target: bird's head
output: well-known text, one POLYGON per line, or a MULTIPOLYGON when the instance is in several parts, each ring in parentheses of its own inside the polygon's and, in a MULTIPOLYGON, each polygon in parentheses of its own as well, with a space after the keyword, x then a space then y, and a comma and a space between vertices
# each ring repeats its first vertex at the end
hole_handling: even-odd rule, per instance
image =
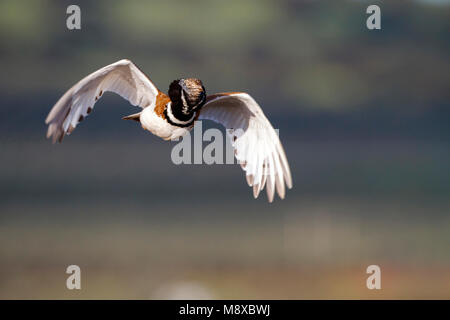
POLYGON ((181 79, 175 80, 170 84, 168 94, 173 104, 181 106, 183 114, 190 114, 202 107, 206 100, 206 92, 201 80, 193 78, 188 78, 186 79, 181 79))

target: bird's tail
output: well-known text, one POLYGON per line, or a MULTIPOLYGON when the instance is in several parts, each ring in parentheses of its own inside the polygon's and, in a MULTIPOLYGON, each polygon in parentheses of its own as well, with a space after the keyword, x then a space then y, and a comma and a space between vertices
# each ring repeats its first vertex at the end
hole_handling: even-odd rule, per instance
POLYGON ((125 120, 131 120, 138 121, 139 123, 140 119, 141 112, 133 114, 123 117, 122 119, 125 120))

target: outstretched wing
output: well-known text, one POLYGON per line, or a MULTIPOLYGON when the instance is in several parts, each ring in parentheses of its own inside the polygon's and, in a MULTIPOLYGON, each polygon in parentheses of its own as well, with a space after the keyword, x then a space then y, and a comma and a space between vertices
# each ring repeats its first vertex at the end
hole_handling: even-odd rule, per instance
POLYGON ((65 134, 70 134, 75 128, 93 109, 94 105, 104 92, 114 92, 126 99, 132 104, 144 108, 154 104, 159 91, 144 73, 138 69, 136 65, 129 60, 124 59, 104 67, 87 76, 76 84, 62 96, 52 109, 47 117, 45 122, 49 125, 47 134, 47 138, 52 137, 53 142, 59 141, 61 142, 65 134))
POLYGON ((285 183, 288 188, 292 188, 292 180, 290 171, 286 156, 277 134, 260 107, 254 99, 246 93, 238 93, 223 93, 212 95, 207 97, 207 101, 200 111, 199 119, 205 119, 212 120, 221 124, 225 127, 230 138, 235 151, 235 156, 246 173, 247 182, 253 189, 254 197, 257 198, 261 190, 266 186, 267 195, 269 202, 273 201, 275 189, 281 199, 285 197, 285 183))

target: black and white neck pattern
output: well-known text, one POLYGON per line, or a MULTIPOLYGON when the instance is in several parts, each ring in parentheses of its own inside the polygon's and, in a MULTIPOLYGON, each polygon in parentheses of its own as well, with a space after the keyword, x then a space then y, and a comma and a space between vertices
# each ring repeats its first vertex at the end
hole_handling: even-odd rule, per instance
POLYGON ((196 113, 194 112, 187 114, 183 111, 183 106, 178 107, 177 105, 173 105, 172 102, 169 102, 166 107, 164 111, 164 115, 167 120, 168 123, 175 126, 180 127, 188 127, 192 125, 194 121, 196 113))

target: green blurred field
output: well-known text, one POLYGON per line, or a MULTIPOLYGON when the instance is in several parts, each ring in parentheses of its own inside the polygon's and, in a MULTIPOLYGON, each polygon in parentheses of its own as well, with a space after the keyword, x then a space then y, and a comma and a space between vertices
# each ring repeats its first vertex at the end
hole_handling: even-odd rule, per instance
MULTIPOLYGON (((263 212, 263 219, 243 217, 239 223, 226 218, 225 210, 220 221, 213 222, 207 217, 186 222, 168 217, 154 221, 146 217, 147 209, 131 204, 124 204, 113 208, 108 206, 89 207, 81 205, 75 210, 60 206, 53 209, 76 215, 78 210, 95 221, 88 224, 77 219, 71 222, 56 218, 52 221, 35 221, 32 225, 19 221, 3 223, 0 229, 0 251, 2 259, 0 277, 1 288, 0 297, 4 299, 91 298, 149 299, 158 298, 287 299, 334 299, 393 298, 408 299, 450 298, 450 255, 448 249, 450 222, 448 217, 430 223, 424 215, 433 209, 425 205, 420 210, 424 216, 411 218, 407 227, 395 218, 385 223, 376 218, 365 220, 358 218, 358 212, 364 207, 375 217, 379 210, 396 212, 399 208, 417 210, 415 206, 396 203, 382 204, 355 203, 346 199, 315 199, 270 216, 263 212), (82 291, 70 291, 65 288, 65 268, 71 264, 80 265, 82 272, 82 291), (365 270, 370 263, 380 265, 382 272, 382 291, 371 291, 365 288, 366 277, 365 270), (343 211, 350 213, 344 220, 340 215, 343 211)), ((166 212, 162 206, 149 207, 149 212, 166 212)), ((38 207, 28 208, 38 217, 42 209, 38 207)), ((207 206, 206 210, 218 210, 207 206)))
POLYGON ((3 143, 2 161, 9 164, 9 169, 1 172, 3 192, 0 229, 0 298, 21 298, 108 298, 141 299, 168 298, 313 299, 450 298, 450 206, 444 185, 435 183, 444 179, 437 168, 448 170, 448 152, 440 144, 391 147, 374 167, 373 153, 354 142, 335 142, 332 149, 328 143, 301 144, 300 151, 308 156, 296 164, 296 152, 290 150, 296 187, 289 192, 286 199, 269 205, 263 197, 254 201, 237 166, 175 166, 166 162, 170 152, 164 142, 153 142, 152 148, 145 149, 143 144, 116 140, 112 149, 106 142, 93 140, 88 146, 70 141, 58 146, 3 143), (76 293, 65 288, 65 267, 75 263, 82 268, 82 290, 76 293), (376 264, 382 268, 382 290, 374 292, 365 288, 367 265, 376 264), (393 174, 410 180, 408 187, 388 178, 393 174), (344 172, 351 169, 353 173, 345 179, 331 172, 344 172), (352 159, 340 156, 345 149, 354 150, 352 159), (412 154, 418 155, 406 166, 402 165, 412 154), (75 156, 80 153, 90 155, 82 159, 75 156), (303 166, 311 171, 301 174, 303 166), (416 149, 429 151, 421 155, 416 149), (178 175, 167 175, 173 169, 178 175), (316 162, 320 157, 328 161, 316 162))

